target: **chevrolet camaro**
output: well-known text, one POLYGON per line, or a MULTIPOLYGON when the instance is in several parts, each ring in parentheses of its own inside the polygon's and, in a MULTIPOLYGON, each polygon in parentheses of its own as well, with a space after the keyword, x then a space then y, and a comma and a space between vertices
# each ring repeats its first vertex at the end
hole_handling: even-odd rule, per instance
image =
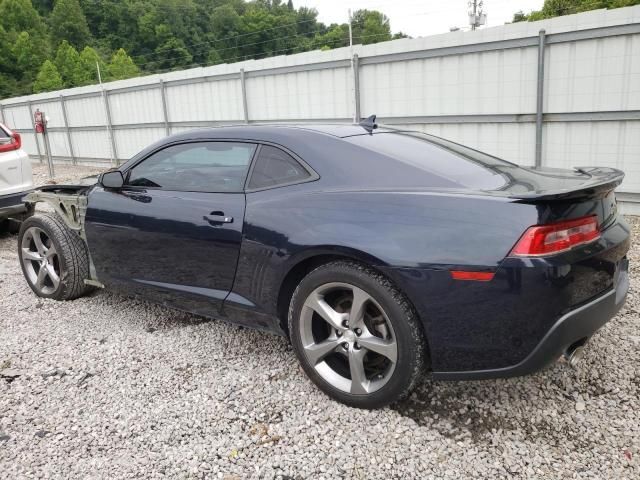
POLYGON ((47 202, 56 213, 38 213, 23 222, 17 242, 22 269, 30 288, 41 297, 69 301, 102 286, 188 312, 288 336, 305 373, 326 394, 353 407, 378 408, 406 396, 426 371, 435 379, 478 379, 525 375, 540 369, 563 356, 575 363, 587 340, 623 306, 628 286, 629 228, 617 210, 614 189, 622 182, 623 172, 612 168, 578 167, 572 170, 526 168, 433 135, 378 126, 373 118, 355 125, 254 125, 201 129, 170 136, 147 148, 116 169, 105 172, 91 185, 46 185, 23 199, 30 209, 36 202, 47 202))

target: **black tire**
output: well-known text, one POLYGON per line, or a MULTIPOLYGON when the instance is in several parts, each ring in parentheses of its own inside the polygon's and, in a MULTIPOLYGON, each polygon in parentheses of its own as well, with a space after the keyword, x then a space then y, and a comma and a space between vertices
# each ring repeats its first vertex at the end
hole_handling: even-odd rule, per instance
POLYGON ((31 289, 40 297, 58 300, 72 300, 91 292, 94 288, 85 284, 84 280, 90 278, 89 261, 89 256, 86 244, 77 232, 70 229, 57 214, 39 213, 37 215, 31 216, 22 223, 18 238, 18 253, 23 273, 31 289), (38 261, 23 260, 23 245, 24 237, 34 231, 34 227, 42 231, 49 242, 49 249, 53 243, 57 258, 55 263, 59 278, 58 286, 50 284, 46 291, 36 285, 28 271, 30 263, 35 264, 34 269, 38 267, 38 261))
MULTIPOLYGON (((408 395, 420 380, 427 367, 427 345, 418 315, 403 294, 397 290, 387 278, 375 270, 364 265, 349 261, 337 261, 318 267, 303 278, 293 295, 290 305, 288 319, 291 342, 298 358, 306 374, 321 390, 334 399, 353 407, 369 409, 380 408, 404 398, 408 395), (397 345, 394 356, 396 361, 387 378, 380 374, 376 379, 384 379, 385 383, 375 391, 363 393, 353 393, 353 385, 350 391, 336 387, 336 383, 345 382, 341 378, 333 383, 322 376, 316 368, 323 363, 329 364, 328 357, 318 361, 313 365, 306 356, 303 337, 309 342, 307 320, 311 316, 315 333, 318 322, 323 325, 323 319, 318 320, 317 311, 304 306, 308 298, 325 288, 335 288, 336 283, 354 286, 353 299, 357 288, 367 294, 374 309, 381 308, 386 322, 391 324, 389 342, 395 341, 397 345)), ((362 349, 352 331, 348 340, 356 342, 347 347, 347 342, 343 343, 344 352, 331 350, 330 357, 339 354, 345 357, 343 361, 351 365, 351 348, 362 349)), ((318 340, 318 345, 329 340, 338 342, 347 338, 346 331, 341 333, 336 330, 334 339, 318 340)), ((328 326, 329 335, 334 335, 332 326, 328 326)), ((325 301, 332 293, 328 290, 327 297, 322 297, 325 301)), ((345 375, 350 379, 354 376, 350 373, 345 375)), ((339 359, 330 360, 335 364, 339 359)), ((327 364, 322 366, 325 373, 327 364)), ((364 382, 374 382, 373 378, 364 382)))

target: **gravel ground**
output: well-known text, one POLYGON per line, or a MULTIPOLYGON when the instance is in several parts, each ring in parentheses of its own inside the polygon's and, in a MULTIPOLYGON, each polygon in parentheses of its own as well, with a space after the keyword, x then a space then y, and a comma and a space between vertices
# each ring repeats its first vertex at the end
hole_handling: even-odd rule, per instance
MULTIPOLYGON (((640 334, 638 330, 639 304, 640 218, 630 218, 635 240, 632 261, 631 290, 626 308, 591 340, 583 363, 576 370, 560 363, 539 374, 525 378, 477 382, 435 383, 427 379, 407 401, 383 410, 370 412, 352 409, 329 400, 305 378, 286 339, 195 317, 103 291, 77 301, 61 303, 33 296, 21 274, 16 252, 16 236, 0 235, 0 382, 0 478, 272 478, 305 479, 346 477, 360 479, 417 478, 640 478, 640 334)), ((89 174, 83 169, 58 167, 58 175, 79 176, 89 174)))

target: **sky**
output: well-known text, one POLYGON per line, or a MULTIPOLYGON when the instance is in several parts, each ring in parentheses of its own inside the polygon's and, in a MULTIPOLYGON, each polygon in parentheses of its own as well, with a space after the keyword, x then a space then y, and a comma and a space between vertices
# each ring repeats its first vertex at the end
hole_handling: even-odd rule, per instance
MULTIPOLYGON (((401 31, 413 37, 426 36, 441 33, 448 32, 451 27, 456 26, 464 29, 468 29, 468 0, 293 0, 294 6, 299 7, 303 6, 316 8, 319 13, 318 20, 326 24, 337 23, 346 23, 348 18, 348 9, 355 10, 366 8, 380 11, 389 17, 393 33, 401 31)), ((539 10, 542 6, 544 0, 483 0, 484 6, 483 10, 487 15, 487 27, 501 25, 512 20, 514 13, 520 10, 527 13, 533 10, 539 10)))

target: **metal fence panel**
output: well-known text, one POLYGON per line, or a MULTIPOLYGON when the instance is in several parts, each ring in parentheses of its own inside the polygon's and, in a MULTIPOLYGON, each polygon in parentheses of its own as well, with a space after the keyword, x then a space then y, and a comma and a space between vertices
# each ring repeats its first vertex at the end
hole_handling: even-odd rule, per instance
POLYGON ((352 100, 353 96, 349 70, 345 68, 329 68, 319 70, 288 73, 275 75, 251 77, 247 78, 247 98, 249 119, 258 121, 271 120, 346 118, 352 116, 352 100))
POLYGON ((165 136, 165 131, 164 127, 151 127, 145 128, 114 130, 116 144, 118 145, 118 155, 121 163, 136 154, 140 149, 140 145, 149 145, 159 140, 165 136))
POLYGON ((91 159, 102 159, 109 158, 110 146, 109 137, 106 130, 81 130, 77 131, 74 131, 73 136, 74 148, 78 157, 83 157, 91 159))
POLYGON ((158 87, 144 90, 124 92, 113 92, 109 93, 109 103, 113 125, 145 123, 162 121, 163 117, 161 94, 159 84, 158 87))
POLYGON ((65 98, 66 107, 70 127, 99 126, 105 125, 106 121, 106 114, 104 106, 104 101, 100 95, 93 95, 95 96, 77 98, 73 97, 69 98, 65 98))
POLYGON ((31 114, 27 105, 19 105, 15 106, 3 104, 3 112, 6 122, 10 127, 18 130, 29 129, 33 128, 33 120, 31 114))
POLYGON ((178 85, 167 85, 166 90, 169 122, 194 121, 227 121, 232 120, 239 121, 243 118, 242 109, 242 93, 239 79, 228 79, 216 81, 209 81, 178 85))
POLYGON ((552 45, 548 46, 546 76, 545 112, 602 111, 640 110, 640 35, 621 36, 552 45))

